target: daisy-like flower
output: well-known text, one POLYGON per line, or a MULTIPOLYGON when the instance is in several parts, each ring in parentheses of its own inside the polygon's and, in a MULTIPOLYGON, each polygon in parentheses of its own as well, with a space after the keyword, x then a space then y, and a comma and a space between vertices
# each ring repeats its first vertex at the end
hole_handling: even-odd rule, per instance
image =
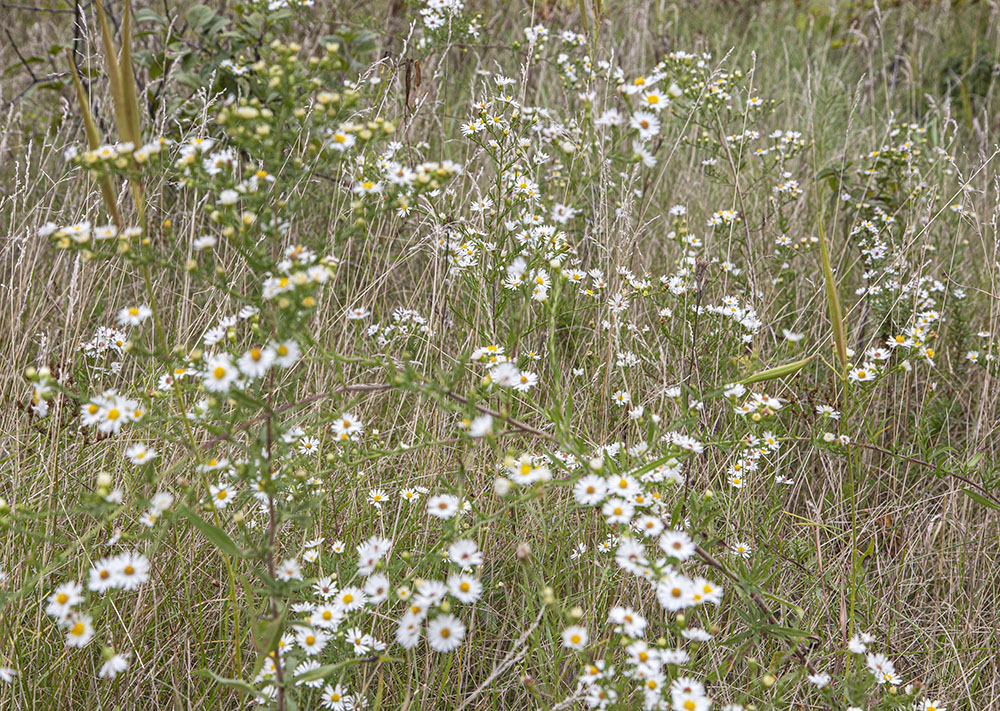
POLYGON ((419 500, 421 493, 420 491, 414 488, 405 488, 400 491, 400 498, 403 500, 411 503, 419 500))
POLYGON ((310 616, 313 623, 318 626, 327 629, 335 630, 343 620, 345 615, 344 611, 337 605, 322 603, 314 608, 312 615, 310 616))
POLYGON ((465 625, 456 616, 449 614, 444 614, 436 617, 428 623, 427 630, 428 643, 433 650, 443 653, 451 652, 459 646, 464 638, 466 631, 465 625))
POLYGON ((850 370, 848 374, 851 381, 858 382, 871 381, 875 379, 877 374, 875 367, 870 364, 866 364, 850 370))
POLYGON ((339 152, 343 152, 353 146, 356 140, 353 134, 340 131, 336 131, 331 137, 327 145, 339 152))
POLYGON ((628 474, 621 475, 612 475, 607 478, 607 489, 610 494, 626 499, 631 500, 641 491, 641 487, 634 477, 628 474))
POLYGON ((68 647, 80 648, 88 644, 94 636, 94 630, 91 615, 80 614, 72 617, 65 624, 66 635, 65 642, 68 647))
POLYGON ((309 436, 304 436, 298 440, 297 445, 298 451, 303 454, 315 454, 319 452, 319 441, 317 438, 309 436))
POLYGON ((661 549, 666 553, 682 562, 694 555, 695 551, 695 545, 688 534, 684 531, 672 530, 664 532, 660 537, 658 542, 661 549))
POLYGON ((218 509, 225 509, 233 499, 236 494, 229 483, 225 481, 221 481, 218 483, 209 487, 211 498, 211 502, 214 507, 218 509))
POLYGON ((130 653, 114 653, 103 663, 98 672, 98 677, 104 679, 113 679, 121 673, 125 671, 129 668, 130 660, 130 653))
POLYGON ((654 538, 659 535, 663 531, 664 525, 661 519, 656 516, 650 515, 645 515, 638 518, 632 522, 633 528, 637 530, 643 535, 649 538, 654 538))
POLYGON ((337 593, 337 588, 330 576, 320 577, 313 585, 313 588, 320 597, 324 599, 328 599, 337 593))
POLYGON ((875 640, 865 632, 861 634, 856 634, 848 641, 848 650, 855 654, 863 654, 867 652, 867 645, 875 640))
POLYGON ((49 596, 46 611, 47 614, 59 620, 61 620, 69 616, 73 607, 84 600, 82 593, 82 585, 78 582, 75 581, 62 584, 56 588, 52 595, 49 596))
POLYGON ((450 594, 462 603, 469 604, 476 602, 480 597, 482 590, 482 583, 474 577, 464 573, 462 574, 454 574, 448 578, 448 589, 450 594))
POLYGON ((339 591, 334 598, 334 604, 338 606, 344 613, 350 613, 363 607, 367 602, 365 593, 360 588, 354 587, 348 587, 339 591))
POLYGON ((609 610, 608 622, 616 626, 616 631, 620 630, 630 637, 637 638, 643 636, 647 625, 647 620, 629 607, 615 606, 609 610))
POLYGON ((299 678, 311 671, 320 668, 320 663, 314 659, 306 659, 297 665, 292 673, 296 686, 306 686, 310 688, 318 688, 324 684, 323 678, 306 680, 299 678))
POLYGON ((365 583, 364 590, 367 602, 372 605, 377 605, 387 599, 390 587, 389 580, 384 574, 380 574, 371 575, 365 583))
POLYGON ((289 558, 282 561, 280 565, 277 567, 276 574, 279 580, 286 582, 293 580, 301 580, 302 576, 301 567, 297 559, 293 558, 289 558))
POLYGON ((591 474, 583 477, 575 484, 573 489, 574 497, 577 503, 582 506, 593 506, 598 504, 605 498, 607 490, 607 485, 605 479, 599 476, 591 474))
POLYGON ((228 354, 223 353, 214 355, 207 359, 203 380, 204 387, 211 392, 227 392, 238 376, 239 372, 228 354))
POLYGON ((894 668, 894 664, 883 654, 868 653, 866 660, 867 665, 873 676, 877 684, 881 685, 887 683, 891 685, 898 685, 901 681, 894 668))
POLYGON ((654 137, 659 134, 661 125, 659 119, 655 114, 643 111, 637 111, 630 120, 629 124, 631 128, 637 129, 642 140, 647 140, 654 137))
POLYGON ((338 416, 331 425, 333 432, 337 439, 342 441, 349 440, 357 440, 360 436, 363 430, 363 425, 360 419, 352 413, 346 412, 338 416))
POLYGON ((492 433, 493 417, 488 414, 484 414, 477 417, 472 420, 468 427, 468 433, 470 437, 477 438, 482 438, 487 436, 492 433))
POLYGON ((628 501, 618 498, 613 498, 605 502, 602 508, 602 512, 606 518, 608 524, 630 524, 634 511, 634 505, 628 501))
POLYGON ((694 586, 691 580, 678 573, 668 573, 657 587, 657 598, 663 607, 670 612, 677 612, 685 609, 695 604, 694 597, 694 586))
POLYGON ((259 378, 266 374, 268 370, 275 361, 275 352, 270 348, 257 348, 255 347, 241 356, 237 363, 239 370, 248 378, 254 379, 259 378))
POLYGON ((733 553, 745 559, 749 559, 752 553, 752 549, 749 544, 742 542, 737 542, 732 545, 733 553))
POLYGON ((679 677, 671 683, 670 691, 672 708, 676 711, 708 711, 711 705, 711 701, 705 694, 704 686, 698 681, 688 677, 679 677))
POLYGON ((329 640, 329 636, 324 630, 303 628, 296 631, 295 642, 307 656, 314 656, 321 653, 329 640))
POLYGON ((441 494, 428 498, 427 509, 429 515, 445 520, 449 519, 455 516, 458 511, 459 505, 459 501, 458 497, 448 494, 441 494))
POLYGON ((295 364, 300 356, 301 352, 299 345, 296 341, 290 339, 279 343, 271 343, 269 348, 274 354, 274 363, 281 368, 289 368, 295 364))
POLYGON ((817 688, 822 689, 830 683, 832 676, 827 673, 819 673, 815 674, 812 674, 807 677, 809 682, 816 686, 817 688))
POLYGON ((411 649, 415 647, 419 641, 422 630, 422 624, 423 616, 407 613, 400 620, 398 624, 395 636, 396 642, 405 649, 411 649))
POLYGON ((528 392, 538 383, 538 375, 529 371, 521 371, 514 384, 513 385, 513 389, 520 392, 528 392))
POLYGON ((324 708, 334 711, 347 711, 354 708, 354 699, 340 683, 335 686, 327 684, 324 688, 321 698, 321 702, 324 708))
POLYGON ((563 647, 578 651, 584 650, 589 639, 588 631, 583 626, 575 625, 565 628, 561 634, 563 647))
POLYGON ((451 544, 448 550, 448 556, 450 560, 463 568, 469 568, 483 564, 483 558, 476 542, 470 539, 461 539, 451 544))
POLYGON ((131 463, 137 466, 144 464, 155 459, 158 455, 154 449, 149 448, 144 444, 140 442, 132 445, 125 450, 125 455, 131 463))
POLYGON ((651 89, 644 93, 642 99, 642 105, 655 112, 659 112, 665 108, 669 103, 669 99, 661 92, 655 89, 651 89))
POLYGON ((120 326, 138 326, 144 321, 152 315, 152 310, 145 305, 122 308, 117 315, 117 321, 120 326))
POLYGON ((115 568, 115 586, 125 590, 133 590, 148 581, 149 577, 150 565, 148 559, 143 555, 136 553, 128 552, 119 556, 115 568))
POLYGON ((103 558, 93 565, 89 573, 88 588, 91 592, 102 593, 117 586, 117 567, 120 561, 115 557, 103 558))
POLYGON ((816 405, 816 414, 827 417, 835 420, 840 419, 840 412, 833 408, 832 406, 823 404, 823 405, 816 405))

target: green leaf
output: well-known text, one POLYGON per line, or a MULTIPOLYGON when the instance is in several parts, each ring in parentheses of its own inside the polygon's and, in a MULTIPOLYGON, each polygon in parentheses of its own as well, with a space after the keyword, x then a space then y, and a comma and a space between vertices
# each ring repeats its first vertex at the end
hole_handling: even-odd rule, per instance
POLYGON ((745 377, 737 382, 746 385, 779 378, 795 374, 800 370, 811 362, 815 357, 815 355, 794 362, 761 371, 745 377))
POLYGON ((185 507, 181 506, 178 510, 181 515, 185 516, 208 540, 225 554, 234 557, 242 557, 243 553, 223 529, 204 520, 193 511, 185 507))
POLYGON ((249 683, 240 679, 236 679, 223 677, 207 669, 196 669, 193 673, 198 676, 209 678, 222 685, 240 690, 256 698, 259 692, 249 683))
POLYGON ((136 23, 147 22, 154 22, 164 27, 168 25, 167 19, 153 10, 148 8, 140 8, 135 13, 135 19, 136 23))
POLYGON ((963 488, 962 492, 967 496, 978 503, 991 509, 1000 510, 1000 505, 999 505, 982 495, 968 488, 963 488))
MULTIPOLYGON (((369 660, 366 658, 353 658, 336 663, 322 666, 294 677, 296 683, 309 681, 323 679, 342 668, 362 663, 369 660)), ((377 659, 377 663, 384 663, 401 661, 400 659, 382 656, 377 659)))
POLYGON ((213 9, 205 5, 195 5, 188 10, 185 16, 189 25, 198 30, 203 30, 212 20, 216 14, 213 9))

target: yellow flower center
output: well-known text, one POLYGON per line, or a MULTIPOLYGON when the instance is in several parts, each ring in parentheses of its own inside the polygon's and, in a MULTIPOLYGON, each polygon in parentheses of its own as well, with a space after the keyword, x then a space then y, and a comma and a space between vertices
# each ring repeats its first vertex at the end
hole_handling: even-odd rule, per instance
POLYGON ((305 641, 307 645, 311 646, 311 645, 315 644, 316 639, 313 635, 309 635, 305 637, 305 641))
POLYGON ((449 638, 451 634, 451 630, 449 628, 445 627, 440 632, 441 637, 445 639, 449 638))
POLYGON ((120 416, 120 412, 117 408, 113 408, 108 411, 107 415, 108 419, 112 421, 117 420, 120 416))
POLYGON ((224 378, 227 372, 226 368, 222 366, 217 366, 213 371, 213 377, 220 380, 224 378))
POLYGON ((85 625, 81 622, 77 622, 71 629, 70 631, 73 636, 82 636, 85 631, 85 625))
POLYGON ((57 596, 57 602, 60 604, 65 604, 69 601, 69 596, 65 593, 59 593, 57 596))
POLYGON ((127 565, 124 569, 124 573, 127 575, 132 575, 136 572, 135 571, 134 567, 131 565, 127 565))

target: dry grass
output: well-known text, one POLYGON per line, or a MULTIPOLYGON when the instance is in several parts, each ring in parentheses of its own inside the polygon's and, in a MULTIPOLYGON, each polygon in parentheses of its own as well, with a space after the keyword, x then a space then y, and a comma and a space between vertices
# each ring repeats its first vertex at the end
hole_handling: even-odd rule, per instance
MULTIPOLYGON (((643 405, 711 441, 736 439, 742 431, 724 402, 683 414, 665 390, 682 381, 703 394, 742 374, 815 353, 834 361, 819 252, 805 247, 783 271, 773 241, 782 231, 797 239, 818 234, 817 213, 823 210, 851 348, 862 354, 895 328, 855 293, 866 265, 847 235, 851 222, 816 175, 883 145, 896 121, 920 122, 952 157, 936 156, 925 174, 934 195, 907 203, 895 217, 914 228, 908 255, 930 242, 927 272, 946 283, 935 368, 915 368, 856 402, 846 434, 868 446, 841 457, 814 445, 814 404, 839 402, 840 382, 817 358, 795 379, 776 381, 767 392, 793 403, 787 436, 803 440, 784 449, 773 467, 796 481, 786 489, 754 485, 737 492, 725 484, 733 450, 711 447, 686 469, 692 493, 716 492, 702 543, 719 557, 739 538, 756 551, 743 577, 770 595, 781 625, 803 631, 792 643, 772 633, 748 597, 733 592, 713 619, 721 641, 755 628, 749 640, 701 648, 700 669, 730 668, 711 688, 717 702, 746 697, 766 709, 772 694, 756 682, 777 654, 782 674, 798 668, 786 653, 796 647, 837 678, 851 665, 844 648, 853 629, 873 631, 907 683, 919 679, 956 710, 1000 706, 1000 529, 997 512, 964 494, 964 477, 991 489, 997 485, 998 425, 995 367, 972 367, 962 359, 977 330, 1000 334, 995 143, 998 105, 992 83, 943 95, 944 67, 983 56, 1000 62, 999 13, 983 4, 822 9, 780 4, 635 2, 609 7, 600 39, 603 54, 635 74, 671 50, 709 50, 778 104, 765 126, 801 130, 810 142, 793 175, 807 192, 778 218, 765 180, 738 160, 707 180, 692 126, 672 126, 656 169, 623 177, 616 170, 592 168, 589 182, 542 186, 557 202, 569 195, 592 216, 572 235, 588 268, 671 274, 683 252, 668 238, 667 207, 683 202, 693 219, 730 207, 750 216, 738 229, 705 234, 704 255, 739 263, 744 281, 712 278, 699 298, 710 304, 744 286, 764 324, 752 351, 704 321, 673 322, 627 343, 648 360, 624 380, 643 405), (964 201, 974 219, 958 220, 946 210, 962 181, 972 186, 964 201), (782 339, 782 328, 805 334, 798 346, 782 339)), ((233 677, 236 651, 252 667, 253 643, 247 627, 234 634, 225 566, 197 532, 180 524, 158 536, 153 584, 114 605, 115 642, 134 650, 133 669, 113 685, 96 679, 97 660, 66 649, 44 612, 44 599, 55 583, 84 574, 110 529, 78 508, 100 470, 127 488, 147 484, 113 447, 82 434, 75 401, 59 400, 46 422, 28 414, 24 368, 47 366, 60 378, 87 372, 91 393, 118 379, 89 370, 77 347, 122 306, 144 300, 144 286, 124 261, 86 261, 35 236, 40 224, 83 221, 101 210, 100 192, 62 162, 63 148, 83 138, 71 90, 30 89, 26 70, 0 78, 0 334, 0 493, 19 514, 0 539, 0 567, 12 574, 0 590, 0 663, 22 671, 16 685, 0 685, 3 708, 237 708, 247 699, 192 672, 203 667, 233 677)), ((516 508, 491 495, 499 455, 549 446, 515 431, 494 449, 454 443, 457 406, 432 388, 322 399, 295 412, 302 424, 354 407, 374 429, 370 446, 392 454, 318 466, 330 490, 305 522, 287 523, 280 544, 293 552, 303 539, 321 535, 356 543, 378 527, 413 552, 431 546, 438 536, 412 508, 377 517, 363 497, 370 487, 462 487, 490 521, 479 531, 488 592, 471 615, 476 637, 446 664, 439 657, 360 670, 353 687, 384 691, 383 708, 455 708, 487 679, 491 683, 469 708, 552 708, 572 694, 576 666, 558 651, 559 611, 532 629, 546 585, 556 590, 558 611, 580 604, 594 636, 611 604, 623 600, 654 614, 654 594, 615 571, 612 556, 589 565, 567 557, 579 541, 593 551, 605 536, 603 522, 555 488, 516 508), (532 563, 518 563, 514 548, 527 541, 532 563), (403 451, 400 443, 440 443, 403 451), (492 678, 498 664, 518 660, 492 678)), ((310 322, 315 354, 361 354, 368 341, 343 322, 344 309, 366 305, 383 320, 398 306, 427 315, 439 335, 413 359, 431 381, 484 342, 507 341, 509 351, 540 350, 539 382, 554 384, 536 401, 513 402, 512 416, 552 433, 551 407, 561 406, 575 441, 593 448, 635 435, 612 402, 615 351, 596 311, 582 300, 552 323, 543 309, 497 318, 498 284, 452 277, 430 238, 441 232, 436 220, 379 214, 361 233, 340 237, 353 198, 336 176, 310 176, 291 191, 326 198, 295 219, 287 241, 335 246, 342 264, 310 322), (573 367, 587 368, 585 386, 567 377, 573 367)), ((489 163, 459 132, 479 68, 516 75, 525 56, 511 45, 528 23, 579 28, 576 4, 517 2, 483 5, 483 45, 455 46, 427 57, 415 112, 401 122, 399 141, 429 141, 432 155, 467 165, 455 203, 460 206, 490 182, 489 163)), ((316 21, 290 27, 308 53, 329 30, 343 23, 382 30, 370 58, 389 57, 368 75, 392 74, 375 115, 402 118, 402 65, 396 62, 412 11, 395 2, 383 23, 382 8, 332 2, 315 11, 316 21)), ((180 269, 186 248, 166 248, 153 284, 168 344, 189 347, 234 303, 180 269)), ((171 239, 184 246, 205 229, 204 198, 149 184, 152 222, 172 221, 171 239)), ((387 382, 388 370, 379 362, 344 363, 340 374, 320 357, 302 365, 292 400, 347 384, 387 382)), ((4 9, 21 54, 34 57, 72 32, 71 15, 4 9)), ((532 66, 523 103, 569 110, 573 94, 563 90, 552 61, 532 66)), ((183 492, 191 457, 181 444, 160 446, 159 480, 183 492)), ((220 249, 219 260, 234 291, 249 293, 258 280, 235 250, 220 249)), ((211 130, 160 111, 144 118, 148 130, 182 139, 211 130)), ((798 708, 826 708, 806 690, 787 690, 783 702, 798 708)), ((127 363, 121 377, 154 386, 146 368, 127 363)), ((264 608, 241 588, 243 623, 264 608)), ((82 55, 96 64, 99 42, 91 24, 82 55)), ((111 117, 99 80, 94 83, 96 116, 111 117)), ((635 320, 658 326, 652 303, 637 307, 635 320)), ((0 66, 18 63, 14 44, 1 45, 0 66)), ((156 33, 136 41, 154 48, 156 33)), ((253 560, 240 569, 252 580, 253 560)))

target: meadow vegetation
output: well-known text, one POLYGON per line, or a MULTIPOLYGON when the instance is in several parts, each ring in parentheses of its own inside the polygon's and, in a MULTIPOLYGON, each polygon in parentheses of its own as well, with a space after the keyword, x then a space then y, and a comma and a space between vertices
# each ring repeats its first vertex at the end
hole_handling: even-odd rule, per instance
POLYGON ((1000 705, 1000 472, 996 384, 1000 318, 997 152, 1000 10, 990 3, 427 0, 239 0, 219 3, 38 0, 38 5, 3 3, 0 96, 0 707, 15 709, 631 709, 684 711, 798 709, 955 711, 1000 705))

